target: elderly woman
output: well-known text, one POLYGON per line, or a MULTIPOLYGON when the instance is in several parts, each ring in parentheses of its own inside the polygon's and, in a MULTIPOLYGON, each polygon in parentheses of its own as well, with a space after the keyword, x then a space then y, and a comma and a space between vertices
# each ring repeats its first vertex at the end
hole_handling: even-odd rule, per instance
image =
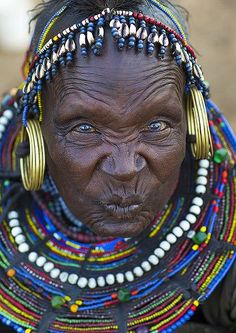
POLYGON ((15 95, 5 96, 2 103, 0 120, 1 140, 1 210, 0 241, 0 318, 3 326, 0 332, 39 333, 85 332, 116 333, 145 333, 196 332, 223 332, 224 328, 235 333, 236 306, 235 277, 235 161, 236 141, 227 121, 209 98, 209 91, 193 50, 189 45, 186 23, 182 10, 168 1, 101 1, 77 0, 61 1, 51 0, 42 4, 31 45, 24 64, 25 82, 15 95))

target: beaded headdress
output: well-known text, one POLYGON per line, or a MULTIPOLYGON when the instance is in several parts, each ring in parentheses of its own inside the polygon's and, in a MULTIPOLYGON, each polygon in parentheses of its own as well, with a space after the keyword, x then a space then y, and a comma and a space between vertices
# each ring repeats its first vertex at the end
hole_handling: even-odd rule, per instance
POLYGON ((67 11, 69 5, 65 5, 53 15, 44 28, 38 43, 35 54, 29 66, 26 81, 23 89, 22 108, 24 126, 27 126, 27 118, 31 112, 35 115, 42 121, 42 109, 41 92, 44 81, 50 82, 57 73, 60 66, 64 67, 70 64, 73 60, 74 55, 77 49, 83 57, 87 57, 91 52, 96 56, 102 55, 106 27, 109 27, 113 38, 121 52, 124 48, 135 49, 139 52, 145 51, 149 56, 156 55, 161 61, 165 56, 166 50, 169 46, 178 66, 182 66, 186 75, 186 93, 188 94, 191 87, 195 87, 202 93, 204 97, 208 97, 208 91, 201 68, 197 63, 196 57, 194 51, 188 44, 184 30, 178 20, 171 12, 168 8, 158 1, 149 0, 148 3, 158 8, 162 14, 166 15, 176 28, 175 30, 157 20, 146 15, 142 11, 136 12, 125 10, 118 10, 107 8, 100 13, 89 17, 78 23, 76 23, 65 29, 46 42, 48 36, 50 31, 59 18, 67 11))

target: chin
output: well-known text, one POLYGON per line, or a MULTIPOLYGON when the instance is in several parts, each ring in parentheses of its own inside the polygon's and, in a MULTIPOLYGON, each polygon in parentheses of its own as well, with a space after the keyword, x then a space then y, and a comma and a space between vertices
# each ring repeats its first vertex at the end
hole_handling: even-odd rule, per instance
POLYGON ((154 218, 149 216, 149 219, 147 216, 143 217, 138 216, 138 217, 131 219, 124 219, 126 218, 118 219, 105 219, 101 222, 97 221, 90 227, 93 232, 102 237, 109 237, 120 238, 118 237, 126 238, 137 237, 149 226, 153 219, 154 218))

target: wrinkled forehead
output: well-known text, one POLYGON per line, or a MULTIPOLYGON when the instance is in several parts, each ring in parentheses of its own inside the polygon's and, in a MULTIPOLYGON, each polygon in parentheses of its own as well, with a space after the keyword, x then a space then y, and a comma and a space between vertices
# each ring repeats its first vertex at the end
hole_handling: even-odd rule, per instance
POLYGON ((52 82, 46 84, 45 88, 44 99, 53 98, 56 105, 66 102, 69 103, 69 98, 73 95, 82 96, 103 100, 107 98, 119 99, 120 104, 124 99, 124 103, 131 103, 135 100, 139 99, 146 100, 153 98, 158 94, 170 93, 175 94, 178 99, 182 101, 185 83, 185 77, 183 69, 177 66, 170 49, 167 49, 165 57, 162 61, 157 56, 158 50, 151 56, 143 52, 137 52, 136 50, 126 48, 122 51, 118 49, 110 34, 106 33, 104 45, 101 56, 96 56, 91 52, 86 58, 82 57, 78 49, 71 65, 59 69, 58 75, 54 78, 52 82))

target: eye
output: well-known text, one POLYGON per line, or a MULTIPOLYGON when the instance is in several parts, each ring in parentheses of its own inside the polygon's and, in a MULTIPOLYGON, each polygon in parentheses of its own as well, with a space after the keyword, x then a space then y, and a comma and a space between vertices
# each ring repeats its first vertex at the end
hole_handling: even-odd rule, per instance
POLYGON ((96 131, 96 129, 91 125, 87 123, 83 123, 76 127, 76 130, 81 133, 91 133, 96 131))
POLYGON ((168 124, 166 122, 162 121, 153 121, 148 125, 148 129, 153 132, 159 132, 165 130, 168 126, 168 124))

